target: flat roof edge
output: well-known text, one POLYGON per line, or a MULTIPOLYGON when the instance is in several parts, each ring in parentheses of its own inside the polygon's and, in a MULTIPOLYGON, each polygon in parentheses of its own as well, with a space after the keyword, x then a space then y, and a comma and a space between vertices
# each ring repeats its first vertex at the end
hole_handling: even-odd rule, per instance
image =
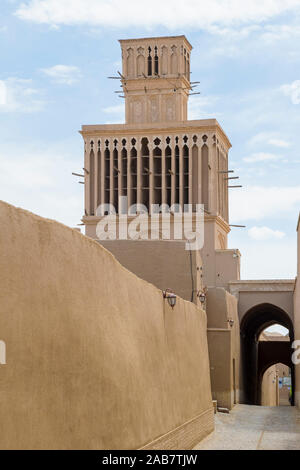
POLYGON ((137 133, 146 132, 164 132, 165 130, 180 129, 184 128, 207 127, 215 127, 221 133, 229 148, 232 146, 230 141, 228 137, 219 123, 216 119, 203 119, 201 120, 193 120, 174 122, 162 122, 154 126, 150 123, 132 124, 127 124, 123 123, 117 124, 104 124, 86 125, 82 125, 80 132, 82 134, 86 133, 103 132, 114 132, 118 131, 123 132, 128 132, 132 131, 137 133))
POLYGON ((184 34, 180 35, 164 36, 144 37, 134 38, 122 39, 118 39, 119 43, 133 42, 137 42, 145 40, 149 40, 168 39, 177 39, 181 38, 185 40, 189 45, 191 49, 193 48, 191 44, 188 40, 184 34))

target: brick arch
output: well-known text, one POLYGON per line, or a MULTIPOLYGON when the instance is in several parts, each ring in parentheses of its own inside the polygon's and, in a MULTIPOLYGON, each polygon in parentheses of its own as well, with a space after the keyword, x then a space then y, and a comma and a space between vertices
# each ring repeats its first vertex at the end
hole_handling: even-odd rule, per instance
POLYGON ((241 341, 243 361, 244 384, 245 392, 245 402, 251 404, 259 405, 261 398, 261 382, 264 371, 273 364, 281 362, 292 368, 292 382, 294 375, 294 368, 291 362, 291 357, 292 353, 291 344, 294 338, 294 331, 293 324, 289 315, 279 307, 275 305, 267 303, 263 303, 255 306, 245 313, 240 325, 241 333, 241 341), (279 324, 289 330, 290 341, 276 341, 259 342, 258 339, 263 330, 273 324, 279 324))

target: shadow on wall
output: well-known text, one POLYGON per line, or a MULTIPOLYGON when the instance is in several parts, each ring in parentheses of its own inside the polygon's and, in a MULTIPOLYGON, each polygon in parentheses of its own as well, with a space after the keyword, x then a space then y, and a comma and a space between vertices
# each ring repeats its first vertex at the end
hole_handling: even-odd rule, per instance
POLYGON ((44 219, 1 202, 0 207, 0 283, 0 326, 1 338, 7 345, 7 364, 1 368, 0 447, 5 449, 131 449, 146 446, 150 448, 191 448, 213 429, 213 414, 210 382, 205 313, 193 304, 179 298, 173 311, 162 297, 161 291, 124 269, 109 252, 92 240, 58 223, 44 219))

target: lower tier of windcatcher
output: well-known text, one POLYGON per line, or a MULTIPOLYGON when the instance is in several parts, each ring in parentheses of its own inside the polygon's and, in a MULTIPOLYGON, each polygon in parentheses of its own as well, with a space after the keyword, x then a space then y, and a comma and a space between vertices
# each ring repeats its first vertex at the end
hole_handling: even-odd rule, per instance
POLYGON ((228 169, 228 151, 213 132, 186 134, 168 134, 126 135, 97 135, 95 131, 93 135, 83 135, 85 139, 85 160, 84 164, 85 176, 85 216, 95 216, 100 205, 111 205, 116 213, 120 213, 119 200, 120 196, 127 196, 127 209, 137 204, 143 204, 148 212, 153 204, 165 204, 169 206, 179 205, 184 210, 184 204, 191 204, 194 211, 197 204, 203 204, 206 212, 219 215, 228 222, 228 191, 226 178, 228 169))

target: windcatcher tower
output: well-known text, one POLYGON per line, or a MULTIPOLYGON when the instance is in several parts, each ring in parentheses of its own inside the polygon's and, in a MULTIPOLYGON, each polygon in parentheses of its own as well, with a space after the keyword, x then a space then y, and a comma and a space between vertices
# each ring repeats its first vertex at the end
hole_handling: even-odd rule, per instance
MULTIPOLYGON (((230 229, 228 219, 228 151, 232 145, 216 119, 188 120, 188 101, 193 85, 190 80, 191 45, 184 35, 178 36, 120 40, 122 52, 121 92, 125 99, 125 124, 99 125, 83 125, 81 131, 85 144, 85 214, 83 218, 87 235, 96 238, 96 225, 100 218, 96 213, 99 204, 112 204, 118 213, 126 211, 135 204, 143 204, 149 211, 152 204, 178 204, 182 207, 186 204, 205 204, 205 244, 201 254, 204 266, 203 278, 207 286, 227 286, 228 280, 239 279, 239 253, 235 250, 227 250, 227 235, 230 229), (127 196, 128 208, 119 208, 119 196, 127 196)), ((160 268, 145 267, 145 251, 162 252, 158 262, 164 265, 163 256, 166 250, 164 241, 115 241, 102 242, 126 267, 162 288, 157 279, 160 268), (134 254, 129 252, 134 243, 134 254)), ((169 255, 177 259, 176 275, 182 265, 178 251, 169 255)), ((195 260, 195 270, 200 271, 200 261, 195 260)), ((190 294, 181 293, 182 297, 190 299, 190 294)), ((193 291, 196 283, 192 279, 193 291)))
POLYGON ((190 88, 190 56, 192 47, 184 36, 177 37, 121 40, 123 71, 123 87, 125 94, 125 112, 127 124, 170 122, 178 122, 187 120, 187 105, 190 88))

